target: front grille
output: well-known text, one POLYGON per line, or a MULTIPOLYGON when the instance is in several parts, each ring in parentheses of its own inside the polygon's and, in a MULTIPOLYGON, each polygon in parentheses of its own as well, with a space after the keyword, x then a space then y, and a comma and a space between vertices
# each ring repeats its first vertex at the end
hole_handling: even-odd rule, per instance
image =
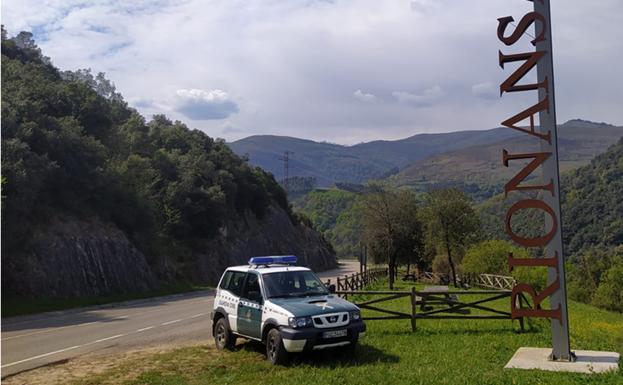
POLYGON ((312 316, 314 324, 317 328, 332 328, 344 326, 348 325, 349 321, 350 321, 348 312, 341 312, 339 313, 334 313, 312 316))

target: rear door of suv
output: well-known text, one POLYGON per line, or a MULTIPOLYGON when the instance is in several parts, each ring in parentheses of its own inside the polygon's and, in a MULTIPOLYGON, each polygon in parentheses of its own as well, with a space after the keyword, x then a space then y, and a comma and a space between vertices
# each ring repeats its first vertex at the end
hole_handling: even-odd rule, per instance
POLYGON ((228 322, 232 332, 238 332, 237 316, 240 299, 246 277, 246 272, 235 271, 233 270, 228 270, 224 276, 219 287, 220 291, 218 301, 219 301, 218 305, 222 307, 226 310, 228 318, 228 322))

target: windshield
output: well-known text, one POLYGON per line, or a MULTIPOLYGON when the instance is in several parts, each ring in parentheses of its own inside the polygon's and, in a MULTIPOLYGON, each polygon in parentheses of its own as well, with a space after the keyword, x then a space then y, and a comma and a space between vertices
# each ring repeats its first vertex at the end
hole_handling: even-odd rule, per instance
POLYGON ((313 272, 305 270, 301 271, 288 271, 263 274, 264 287, 268 298, 287 297, 309 296, 316 295, 325 295, 329 293, 324 285, 313 272))

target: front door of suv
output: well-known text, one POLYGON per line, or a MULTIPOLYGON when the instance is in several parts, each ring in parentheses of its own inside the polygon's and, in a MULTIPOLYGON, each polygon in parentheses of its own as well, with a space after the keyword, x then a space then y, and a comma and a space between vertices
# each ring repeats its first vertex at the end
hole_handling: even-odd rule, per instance
POLYGON ((250 337, 261 339, 261 333, 262 311, 264 301, 262 295, 259 280, 259 275, 255 273, 247 273, 247 274, 242 294, 238 306, 238 317, 237 321, 238 329, 238 333, 250 337))

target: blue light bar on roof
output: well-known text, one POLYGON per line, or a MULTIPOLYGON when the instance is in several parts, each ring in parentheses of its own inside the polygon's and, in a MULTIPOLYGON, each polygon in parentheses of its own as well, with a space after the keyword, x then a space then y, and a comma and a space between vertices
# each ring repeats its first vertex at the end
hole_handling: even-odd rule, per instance
POLYGON ((293 255, 287 255, 285 256, 267 256, 253 257, 247 262, 251 265, 258 265, 279 264, 296 264, 297 260, 297 257, 293 255))

